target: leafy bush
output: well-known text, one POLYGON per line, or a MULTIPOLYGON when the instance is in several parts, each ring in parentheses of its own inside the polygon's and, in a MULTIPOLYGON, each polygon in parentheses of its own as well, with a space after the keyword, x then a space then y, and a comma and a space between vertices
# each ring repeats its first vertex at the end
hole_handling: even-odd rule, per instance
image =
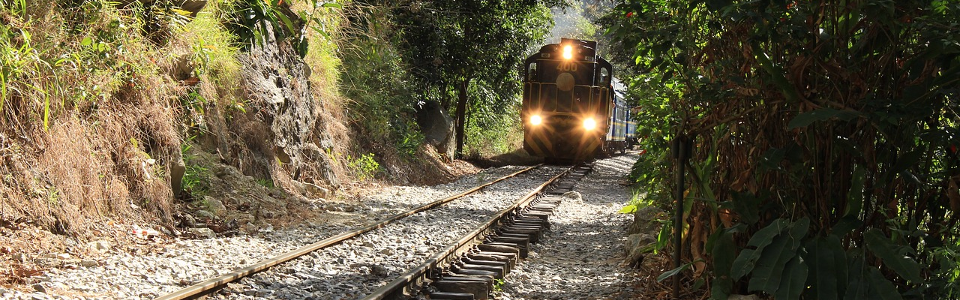
POLYGON ((303 58, 309 49, 309 42, 305 30, 312 29, 328 37, 323 19, 317 17, 317 10, 324 8, 342 8, 341 4, 334 2, 311 0, 311 8, 310 12, 304 11, 299 14, 292 11, 290 1, 276 0, 263 1, 259 0, 236 0, 226 11, 227 27, 242 42, 243 49, 248 50, 251 45, 262 45, 272 37, 277 41, 289 41, 303 58))
POLYGON ((493 109, 487 106, 476 107, 468 113, 465 150, 471 157, 490 156, 509 152, 522 147, 522 129, 519 114, 519 106, 515 102, 514 105, 507 105, 499 109, 493 109))
MULTIPOLYGON (((414 107, 417 98, 413 93, 406 64, 390 40, 391 21, 386 16, 387 7, 356 7, 355 14, 348 17, 353 26, 345 32, 347 42, 341 52, 343 71, 341 77, 341 91, 347 97, 353 100, 349 105, 349 118, 354 120, 354 130, 364 135, 367 140, 375 144, 390 145, 396 148, 401 157, 412 158, 423 142, 423 137, 415 123, 415 112, 414 107)), ((384 151, 378 154, 382 156, 389 155, 384 151)))
POLYGON ((202 199, 209 193, 210 187, 210 183, 209 182, 213 175, 207 167, 203 165, 199 158, 189 153, 191 146, 188 142, 182 145, 182 151, 184 160, 185 170, 182 180, 182 189, 188 193, 191 199, 198 200, 202 199))
POLYGON ((348 167, 356 173, 356 178, 361 181, 374 178, 381 170, 379 163, 375 159, 375 154, 369 153, 356 158, 348 155, 347 158, 348 167))

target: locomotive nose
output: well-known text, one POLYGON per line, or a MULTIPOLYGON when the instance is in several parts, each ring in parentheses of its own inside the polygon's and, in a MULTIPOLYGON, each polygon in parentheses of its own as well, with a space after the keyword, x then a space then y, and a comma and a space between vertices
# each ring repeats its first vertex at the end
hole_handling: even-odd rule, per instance
POLYGON ((566 92, 572 91, 575 85, 576 85, 576 81, 573 75, 569 73, 562 73, 557 76, 556 83, 557 89, 566 92))

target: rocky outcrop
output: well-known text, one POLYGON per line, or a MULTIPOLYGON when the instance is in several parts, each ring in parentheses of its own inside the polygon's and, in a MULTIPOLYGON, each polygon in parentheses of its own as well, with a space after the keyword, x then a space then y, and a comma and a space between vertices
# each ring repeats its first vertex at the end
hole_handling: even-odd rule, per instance
POLYGON ((453 157, 455 149, 454 138, 454 125, 453 120, 437 101, 428 101, 422 103, 417 110, 417 122, 425 138, 425 142, 435 147, 439 153, 447 155, 447 157, 453 157))
MULTIPOLYGON (((327 156, 327 152, 316 144, 329 139, 324 133, 316 131, 318 119, 318 100, 313 97, 310 88, 310 68, 301 58, 289 42, 278 42, 273 38, 272 29, 268 28, 267 38, 263 45, 255 45, 249 53, 241 55, 239 59, 243 67, 244 87, 249 98, 258 111, 247 113, 256 115, 252 119, 264 123, 269 136, 263 145, 251 145, 251 148, 259 148, 267 158, 263 160, 253 160, 268 164, 252 170, 273 170, 268 165, 278 161, 286 165, 292 179, 297 180, 301 173, 305 172, 319 175, 320 178, 310 178, 311 182, 327 184, 336 187, 339 183, 330 169, 331 160, 327 156)), ((246 175, 258 176, 249 172, 247 168, 241 168, 246 175)))

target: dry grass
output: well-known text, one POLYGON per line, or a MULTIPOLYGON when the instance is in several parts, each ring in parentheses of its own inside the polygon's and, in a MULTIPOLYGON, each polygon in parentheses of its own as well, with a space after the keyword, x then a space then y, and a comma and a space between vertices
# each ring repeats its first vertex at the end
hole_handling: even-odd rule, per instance
POLYGON ((170 199, 168 162, 179 146, 181 139, 176 128, 177 121, 170 101, 173 91, 171 84, 159 76, 156 65, 138 63, 153 61, 156 48, 138 37, 140 32, 132 27, 115 27, 133 20, 115 9, 87 10, 78 9, 65 10, 54 5, 45 6, 35 3, 29 19, 8 15, 3 16, 7 23, 19 23, 32 38, 14 41, 15 46, 32 48, 37 55, 15 62, 22 72, 8 85, 10 92, 3 106, 0 133, 5 137, 0 167, 4 172, 4 186, 0 191, 4 217, 33 219, 54 232, 77 234, 82 232, 88 222, 106 218, 143 219, 140 207, 169 222, 170 199), (91 36, 103 43, 100 49, 90 50, 91 36), (70 33, 72 25, 87 29, 79 34, 70 33), (112 40, 112 34, 124 40, 112 40), (58 56, 70 59, 55 60, 58 56))
MULTIPOLYGON (((645 256, 641 265, 637 273, 639 278, 636 286, 634 295, 622 295, 629 299, 657 300, 662 299, 673 299, 673 278, 668 278, 660 282, 656 280, 661 274, 672 269, 672 261, 671 254, 666 251, 663 251, 657 254, 649 253, 645 256)), ((679 295, 679 299, 686 300, 701 300, 709 298, 709 293, 702 287, 699 289, 693 289, 694 284, 687 275, 691 272, 685 272, 680 274, 681 278, 681 286, 679 295)))

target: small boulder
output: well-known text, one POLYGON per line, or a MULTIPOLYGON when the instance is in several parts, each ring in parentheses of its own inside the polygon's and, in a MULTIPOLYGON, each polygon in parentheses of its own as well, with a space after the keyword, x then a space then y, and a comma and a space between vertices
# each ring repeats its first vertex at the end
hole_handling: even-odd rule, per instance
POLYGON ((203 199, 203 205, 210 211, 216 214, 222 211, 226 210, 226 208, 224 204, 219 200, 213 197, 209 196, 205 196, 203 199))
POLYGON ((99 266, 99 262, 95 260, 94 260, 85 259, 80 261, 80 265, 84 267, 94 267, 99 266))
POLYGON ((657 241, 653 235, 644 233, 630 234, 624 244, 624 250, 627 254, 623 263, 626 265, 635 267, 641 264, 644 256, 657 241))
POLYGON ((576 202, 577 201, 582 201, 582 196, 579 192, 575 191, 567 191, 569 192, 565 192, 562 196, 576 202))
POLYGON ((194 213, 198 219, 202 221, 205 220, 212 220, 216 219, 216 215, 211 212, 204 210, 199 210, 194 213))
POLYGON ((197 226, 197 222, 195 218, 192 215, 188 214, 184 214, 180 216, 180 226, 184 228, 190 228, 195 227, 197 226))
POLYGON ((191 228, 187 231, 194 235, 201 238, 214 238, 216 237, 216 233, 211 229, 207 228, 191 228))
POLYGON ((88 243, 88 248, 93 251, 99 253, 101 253, 106 252, 110 250, 111 246, 109 242, 102 240, 98 240, 100 241, 96 241, 88 243))

